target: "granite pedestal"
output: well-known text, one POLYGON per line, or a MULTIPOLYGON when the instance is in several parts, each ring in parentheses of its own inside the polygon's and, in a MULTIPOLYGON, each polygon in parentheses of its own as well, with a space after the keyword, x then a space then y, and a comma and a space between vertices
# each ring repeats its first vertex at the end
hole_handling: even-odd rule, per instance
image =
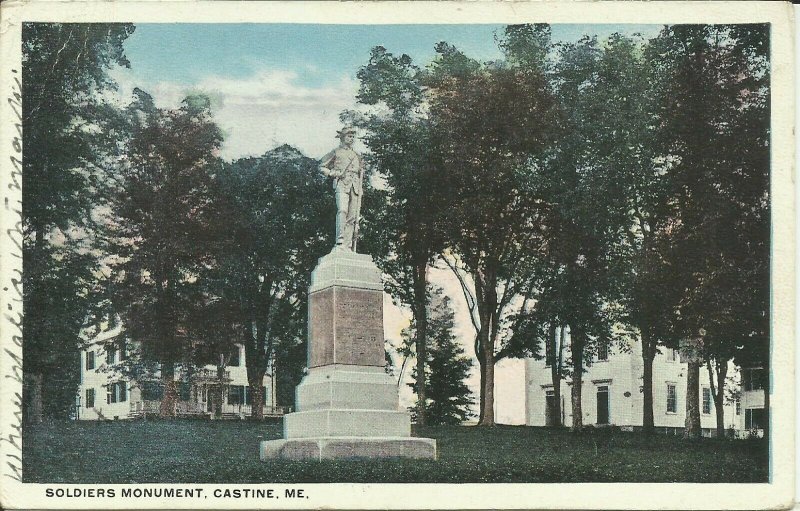
POLYGON ((296 390, 296 412, 284 416, 284 439, 260 442, 260 456, 262 460, 277 458, 292 459, 380 458, 393 457, 436 459, 436 444, 434 439, 411 437, 410 414, 400 409, 397 383, 384 371, 383 290, 380 273, 370 256, 335 248, 331 253, 320 259, 312 275, 309 293, 309 313, 308 372, 296 390))

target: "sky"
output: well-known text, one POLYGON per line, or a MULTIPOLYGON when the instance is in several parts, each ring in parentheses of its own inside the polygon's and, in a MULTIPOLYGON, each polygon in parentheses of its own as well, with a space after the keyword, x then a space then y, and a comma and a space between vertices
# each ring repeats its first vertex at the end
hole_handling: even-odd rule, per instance
MULTIPOLYGON (((337 145, 336 132, 340 128, 339 113, 355 107, 358 69, 367 63, 371 48, 380 45, 395 54, 408 54, 418 66, 425 66, 434 58, 436 42, 447 41, 471 57, 485 62, 502 57, 495 41, 495 34, 502 34, 504 25, 335 25, 289 24, 137 24, 134 34, 124 43, 131 69, 116 68, 111 74, 119 82, 121 102, 129 101, 134 86, 151 94, 159 107, 176 107, 188 93, 201 92, 211 96, 215 119, 226 137, 220 154, 227 159, 261 155, 286 142, 311 157, 319 158, 337 145)), ((524 424, 524 366, 520 359, 499 362, 496 372, 496 418, 499 423, 524 424)), ((466 353, 474 358, 472 346, 474 334, 458 282, 449 270, 433 269, 430 276, 451 297, 456 316, 456 334, 462 340, 466 353)), ((600 40, 615 32, 654 37, 661 25, 570 25, 551 26, 554 41, 574 41, 585 35, 596 35, 600 40)), ((387 295, 385 302, 385 329, 387 339, 396 346, 399 342, 401 330, 407 326, 411 314, 394 306, 387 295)), ((410 405, 414 397, 407 385, 400 385, 401 403, 410 405)), ((468 382, 477 397, 478 393, 478 374, 477 361, 468 382)))
MULTIPOLYGON (((502 34, 503 25, 328 25, 296 24, 139 24, 124 46, 132 68, 113 72, 125 97, 129 97, 133 86, 137 86, 153 95, 159 106, 176 106, 188 92, 206 92, 214 101, 217 121, 227 136, 221 153, 225 158, 259 155, 283 143, 289 143, 311 157, 321 157, 335 145, 335 132, 339 127, 339 112, 354 107, 358 85, 356 73, 368 61, 370 49, 380 44, 394 54, 407 53, 417 65, 424 66, 434 57, 436 43, 446 40, 473 58, 485 61, 502 57, 495 42, 495 34, 502 34)), ((586 33, 602 38, 616 31, 630 34, 638 32, 647 37, 655 35, 661 26, 655 25, 552 25, 552 34, 555 41, 574 41, 586 33)))

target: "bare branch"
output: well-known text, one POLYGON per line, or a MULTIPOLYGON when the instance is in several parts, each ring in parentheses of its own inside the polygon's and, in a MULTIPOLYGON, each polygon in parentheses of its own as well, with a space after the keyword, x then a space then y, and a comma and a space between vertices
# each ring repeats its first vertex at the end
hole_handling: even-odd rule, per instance
POLYGON ((471 321, 477 335, 480 331, 480 321, 478 317, 476 317, 477 306, 477 302, 459 268, 447 258, 444 254, 440 254, 439 258, 447 265, 459 281, 468 308, 471 321))

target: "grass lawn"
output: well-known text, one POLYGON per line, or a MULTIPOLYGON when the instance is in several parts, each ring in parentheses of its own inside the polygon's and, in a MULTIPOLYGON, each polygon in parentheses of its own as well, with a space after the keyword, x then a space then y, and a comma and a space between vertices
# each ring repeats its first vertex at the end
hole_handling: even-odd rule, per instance
POLYGON ((358 460, 311 462, 258 461, 259 440, 281 438, 280 425, 245 421, 184 421, 61 422, 29 426, 24 430, 23 475, 26 482, 95 483, 174 482, 221 483, 296 482, 429 482, 452 483, 481 482, 766 482, 768 459, 764 440, 733 441, 710 439, 688 442, 676 437, 658 436, 649 439, 633 433, 599 431, 574 435, 567 431, 518 426, 477 427, 427 427, 415 429, 414 435, 434 438, 438 441, 439 461, 385 460, 358 460))

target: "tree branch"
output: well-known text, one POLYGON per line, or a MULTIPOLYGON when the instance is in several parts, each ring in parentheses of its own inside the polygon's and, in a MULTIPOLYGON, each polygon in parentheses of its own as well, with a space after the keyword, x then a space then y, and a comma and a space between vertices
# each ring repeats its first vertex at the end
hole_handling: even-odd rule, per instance
POLYGON ((475 330, 476 334, 480 332, 480 322, 479 318, 476 318, 477 304, 476 299, 470 291, 468 285, 460 271, 455 264, 451 263, 444 254, 440 254, 439 259, 443 261, 450 269, 459 281, 469 312, 472 325, 475 330))

